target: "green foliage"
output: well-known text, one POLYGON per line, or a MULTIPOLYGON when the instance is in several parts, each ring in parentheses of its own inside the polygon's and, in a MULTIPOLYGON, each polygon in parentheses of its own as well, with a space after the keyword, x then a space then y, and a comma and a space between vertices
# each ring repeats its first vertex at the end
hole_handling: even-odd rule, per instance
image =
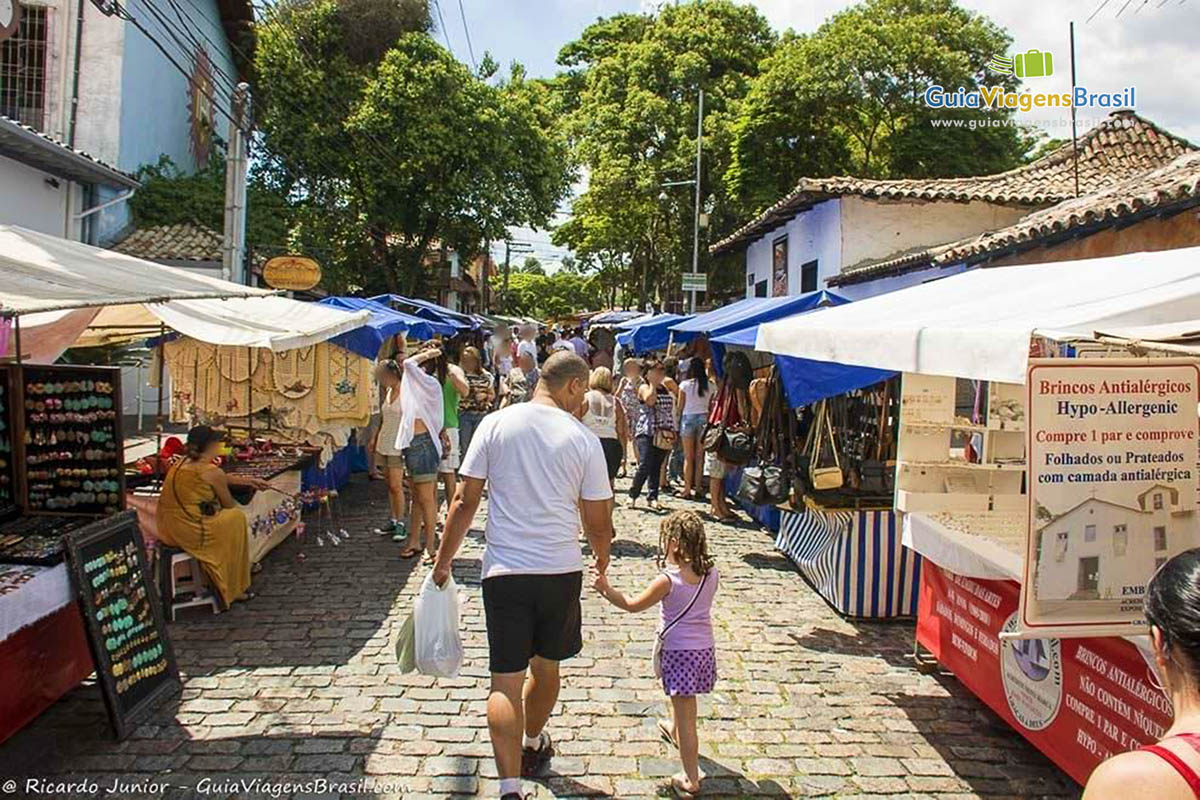
MULTIPOLYGON (((156 164, 143 166, 136 175, 143 185, 130 201, 134 221, 140 228, 179 224, 196 224, 220 234, 224 229, 225 167, 223 153, 218 147, 206 167, 194 173, 184 173, 164 154, 156 164)), ((287 247, 290 210, 287 201, 257 174, 251 174, 247 196, 247 243, 250 249, 269 256, 278 254, 287 247)))
POLYGON ((545 275, 546 271, 537 258, 533 256, 528 256, 516 271, 536 275, 545 275))
POLYGON ((509 287, 505 313, 531 316, 541 319, 550 319, 566 316, 576 311, 600 308, 603 303, 603 289, 595 277, 560 270, 550 275, 523 270, 509 275, 509 287))
POLYGON ((330 270, 348 287, 420 293, 427 279, 425 259, 436 242, 470 254, 485 240, 503 238, 509 225, 545 225, 571 183, 565 141, 557 130, 550 92, 542 82, 528 80, 519 67, 496 85, 487 84, 427 36, 427 14, 388 16, 395 23, 376 32, 345 10, 370 0, 310 0, 291 5, 260 28, 256 59, 260 88, 260 121, 270 174, 297 207, 297 225, 292 237, 328 249, 337 263, 330 270))
POLYGON ((763 16, 752 7, 723 0, 664 7, 657 16, 624 14, 598 21, 560 52, 559 63, 567 69, 556 81, 575 158, 588 170, 588 190, 574 202, 572 218, 555 230, 556 242, 569 245, 581 256, 623 265, 625 294, 639 296, 639 306, 650 294, 677 294, 678 274, 691 266, 694 190, 690 185, 665 188, 661 184, 694 178, 698 88, 705 91, 704 158, 701 179, 702 206, 713 214, 715 226, 738 217, 719 178, 728 166, 730 126, 734 109, 775 44, 775 37, 763 16))

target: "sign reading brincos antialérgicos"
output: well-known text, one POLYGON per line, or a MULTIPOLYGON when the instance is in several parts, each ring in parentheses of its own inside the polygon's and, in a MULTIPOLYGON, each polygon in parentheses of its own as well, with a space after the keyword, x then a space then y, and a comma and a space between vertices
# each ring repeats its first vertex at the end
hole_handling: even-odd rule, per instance
POLYGON ((1197 519, 1198 401, 1200 397, 1200 362, 1190 359, 1055 359, 1031 361, 1027 377, 1029 530, 1018 634, 1061 637, 1144 633, 1143 599, 1146 583, 1165 560, 1200 543, 1197 519))

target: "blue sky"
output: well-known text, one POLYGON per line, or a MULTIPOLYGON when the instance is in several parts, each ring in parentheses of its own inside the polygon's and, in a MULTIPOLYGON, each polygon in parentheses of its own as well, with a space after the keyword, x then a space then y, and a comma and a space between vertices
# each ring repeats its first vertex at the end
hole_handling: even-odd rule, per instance
MULTIPOLYGON (((1070 87, 1068 22, 1075 19, 1079 85, 1098 91, 1113 91, 1131 85, 1136 86, 1136 110, 1171 131, 1200 145, 1200 63, 1194 58, 1194 36, 1200 28, 1200 0, 958 0, 963 6, 985 14, 1011 32, 1017 53, 1033 48, 1054 52, 1055 74, 1036 85, 1039 90, 1062 93, 1070 87)), ((522 62, 533 76, 554 75, 557 52, 599 17, 630 11, 653 11, 659 4, 653 0, 461 0, 476 58, 488 50, 505 69, 512 61, 522 62)), ((812 31, 831 14, 852 4, 844 0, 756 0, 755 4, 777 30, 812 31)), ((458 0, 438 0, 445 26, 434 34, 462 61, 471 63, 458 0)), ((1055 137, 1069 137, 1068 115, 1039 112, 1037 123, 1055 137)), ((557 255, 545 232, 514 231, 533 243, 545 261, 557 255)), ((1082 131, 1107 112, 1079 113, 1082 131)))

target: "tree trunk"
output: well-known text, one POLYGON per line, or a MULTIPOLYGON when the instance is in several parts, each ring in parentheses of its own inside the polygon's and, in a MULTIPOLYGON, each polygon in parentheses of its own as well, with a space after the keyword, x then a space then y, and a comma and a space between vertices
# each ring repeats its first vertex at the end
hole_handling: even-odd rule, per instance
POLYGON ((395 260, 387 241, 387 229, 381 224, 377 223, 369 226, 369 234, 372 244, 372 248, 376 256, 378 267, 383 271, 388 291, 394 294, 398 294, 400 290, 395 260))

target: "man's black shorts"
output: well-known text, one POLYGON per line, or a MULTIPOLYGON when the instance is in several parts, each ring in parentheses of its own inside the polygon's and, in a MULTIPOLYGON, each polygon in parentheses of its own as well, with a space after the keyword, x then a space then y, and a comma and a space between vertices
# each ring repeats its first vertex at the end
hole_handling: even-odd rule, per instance
POLYGON ((483 580, 482 585, 490 658, 490 671, 494 673, 516 673, 525 671, 532 656, 558 661, 569 659, 582 651, 581 610, 582 572, 546 575, 534 574, 500 575, 483 580))

